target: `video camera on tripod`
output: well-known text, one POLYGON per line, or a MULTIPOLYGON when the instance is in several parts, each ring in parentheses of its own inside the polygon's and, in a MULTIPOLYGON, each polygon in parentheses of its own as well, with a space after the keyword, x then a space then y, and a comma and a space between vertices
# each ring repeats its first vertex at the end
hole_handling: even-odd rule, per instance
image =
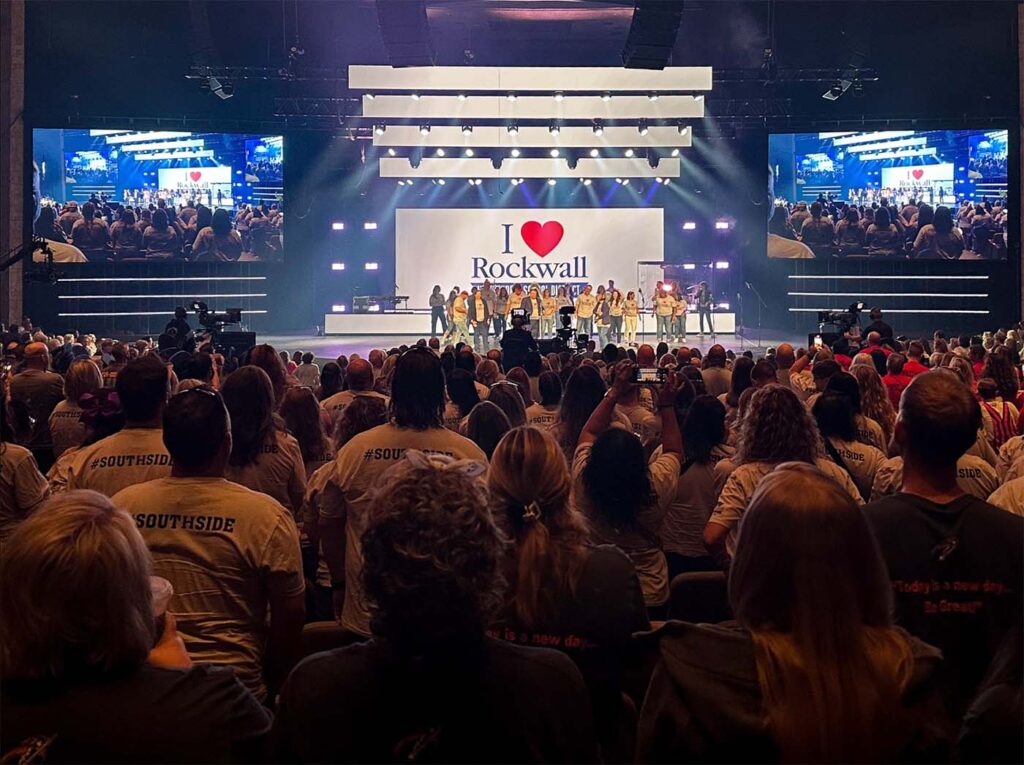
POLYGON ((241 323, 242 308, 229 308, 220 313, 211 311, 205 302, 197 300, 189 304, 189 309, 197 313, 200 324, 212 334, 220 332, 228 325, 241 323))
POLYGON ((823 331, 826 324, 831 324, 835 325, 839 333, 846 333, 854 326, 859 324, 859 314, 866 307, 863 302, 858 301, 853 303, 844 311, 818 311, 819 331, 823 331))
POLYGON ((554 331, 560 347, 558 350, 574 350, 578 354, 586 351, 590 336, 585 334, 575 334, 572 328, 572 317, 575 313, 575 309, 572 305, 561 307, 558 312, 561 327, 554 331))

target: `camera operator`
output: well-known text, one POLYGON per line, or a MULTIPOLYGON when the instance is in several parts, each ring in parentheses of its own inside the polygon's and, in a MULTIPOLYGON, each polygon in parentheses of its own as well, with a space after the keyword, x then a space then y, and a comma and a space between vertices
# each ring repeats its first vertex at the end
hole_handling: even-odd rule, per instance
POLYGON ((527 354, 531 351, 538 351, 538 346, 536 340, 530 332, 523 328, 527 321, 526 312, 522 309, 513 309, 511 315, 512 328, 505 331, 500 341, 502 352, 502 366, 506 372, 515 367, 524 365, 527 354))
POLYGON ((184 307, 178 306, 174 312, 174 318, 168 322, 164 329, 164 334, 169 335, 173 335, 176 347, 191 353, 195 351, 195 340, 194 333, 187 319, 187 312, 184 307))

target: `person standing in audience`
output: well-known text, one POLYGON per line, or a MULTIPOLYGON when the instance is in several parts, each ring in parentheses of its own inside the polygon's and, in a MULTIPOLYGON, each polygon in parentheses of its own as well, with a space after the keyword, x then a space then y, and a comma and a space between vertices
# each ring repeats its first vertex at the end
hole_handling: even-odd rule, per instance
POLYGON ((865 501, 870 498, 873 484, 877 471, 886 459, 885 454, 874 447, 857 441, 856 426, 853 410, 848 398, 840 394, 828 391, 819 397, 813 406, 812 412, 827 455, 834 463, 847 472, 856 485, 865 501))
POLYGON ((269 377, 257 366, 245 366, 229 375, 220 391, 230 416, 230 427, 232 431, 232 449, 224 475, 228 479, 253 490, 268 494, 295 514, 299 513, 305 491, 306 476, 303 456, 297 440, 287 433, 280 418, 274 412, 274 397, 269 377))
POLYGON ((50 353, 45 342, 29 342, 24 349, 22 370, 9 379, 10 402, 23 408, 33 422, 31 430, 22 443, 31 451, 42 471, 47 471, 54 461, 52 434, 49 427, 49 417, 63 397, 64 379, 50 370, 50 353))
POLYGON ((901 394, 912 378, 904 373, 906 359, 901 353, 893 353, 886 359, 886 373, 881 380, 887 391, 888 396, 894 408, 898 407, 901 394))
POLYGON ((323 412, 310 388, 297 387, 286 390, 280 409, 280 415, 288 431, 297 441, 302 455, 305 475, 308 477, 325 463, 333 463, 336 453, 324 429, 324 424, 321 416, 323 412))
MULTIPOLYGON (((562 396, 557 419, 552 426, 552 433, 561 446, 568 459, 572 459, 584 427, 593 412, 603 399, 606 393, 606 386, 597 368, 591 364, 577 366, 569 375, 562 396)), ((614 418, 617 425, 631 431, 632 426, 629 420, 619 412, 614 412, 614 418)))
POLYGON ((1003 511, 963 492, 957 480, 957 461, 974 442, 980 423, 979 406, 968 390, 945 372, 930 372, 916 377, 903 393, 895 438, 904 459, 901 492, 868 505, 865 509, 887 564, 895 596, 897 622, 911 633, 941 649, 945 660, 940 680, 951 719, 959 721, 1006 632, 1022 617, 1021 583, 1024 579, 1024 518, 1003 511))
POLYGON ((78 402, 83 395, 94 393, 103 386, 99 369, 94 362, 84 359, 79 359, 71 364, 65 376, 63 385, 64 399, 57 404, 49 416, 49 426, 53 444, 53 453, 56 460, 67 450, 80 446, 85 436, 85 426, 80 421, 82 410, 78 402))
POLYGON ((363 564, 360 540, 365 527, 371 493, 379 486, 385 470, 401 460, 409 448, 451 455, 454 459, 487 460, 483 451, 470 440, 444 427, 445 383, 439 360, 430 350, 416 347, 406 351, 395 366, 389 410, 390 422, 355 436, 338 452, 335 483, 340 492, 339 500, 321 507, 319 522, 324 555, 330 568, 335 598, 335 608, 342 626, 351 633, 361 636, 370 636, 370 615, 363 588, 363 564))
MULTIPOLYGON (((857 383, 860 396, 860 407, 862 416, 867 420, 876 422, 881 430, 884 448, 872 444, 883 451, 887 452, 892 439, 896 416, 895 408, 898 404, 894 405, 889 398, 888 393, 879 376, 873 367, 863 366, 853 366, 850 371, 857 383)), ((858 427, 858 441, 867 427, 858 427)))
POLYGON ((0 389, 0 542, 4 542, 17 525, 31 514, 49 494, 49 488, 31 452, 24 447, 14 443, 6 392, 0 389))
POLYGON ((743 516, 761 480, 778 465, 785 462, 799 462, 814 465, 839 483, 853 501, 862 503, 860 491, 847 472, 822 455, 816 426, 809 412, 793 391, 778 385, 768 385, 754 391, 740 420, 736 455, 731 461, 735 466, 725 483, 704 532, 704 541, 710 554, 722 563, 735 553, 736 540, 743 516))
POLYGON ((942 662, 941 652, 901 631, 892 621, 892 595, 880 550, 860 509, 829 476, 806 462, 779 465, 761 481, 742 525, 729 578, 729 601, 738 624, 706 625, 672 621, 646 639, 656 640, 660 654, 640 716, 636 762, 939 762, 946 761, 949 743, 935 709, 932 677, 942 662))
POLYGON ((335 423, 339 420, 345 408, 357 398, 365 396, 378 398, 387 404, 387 396, 373 390, 374 382, 373 370, 368 361, 361 359, 354 359, 347 366, 345 376, 345 389, 323 400, 321 405, 335 423))
MULTIPOLYGON (((878 422, 864 414, 861 401, 860 386, 856 378, 850 373, 838 372, 830 377, 824 391, 838 393, 847 397, 855 413, 855 420, 857 431, 857 441, 873 446, 883 453, 887 453, 888 445, 885 439, 885 433, 878 422)), ((877 378, 877 373, 873 372, 877 378)))
POLYGON ((288 387, 298 384, 287 368, 289 360, 286 352, 282 351, 280 355, 270 344, 262 344, 256 346, 249 352, 247 364, 260 368, 267 374, 272 384, 275 411, 279 406, 285 391, 288 387))
POLYGON ((632 757, 633 725, 623 705, 622 688, 632 633, 649 627, 641 589, 632 562, 619 549, 610 545, 591 546, 585 519, 570 506, 571 479, 559 446, 548 433, 534 428, 516 428, 503 438, 492 456, 487 482, 496 523, 513 543, 505 552, 503 568, 508 586, 505 604, 488 632, 494 637, 525 645, 556 645, 576 662, 588 685, 605 761, 626 761, 632 757))
POLYGON ((668 570, 665 556, 657 540, 666 509, 674 497, 682 459, 682 441, 674 410, 674 402, 681 383, 673 372, 659 388, 657 404, 663 436, 661 456, 647 464, 641 442, 630 432, 611 426, 617 401, 633 394, 635 365, 627 361, 616 366, 614 384, 591 414, 581 433, 572 461, 573 496, 574 506, 588 520, 594 542, 617 545, 631 558, 637 570, 646 605, 657 615, 663 613, 669 594, 668 570))
POLYGON ((282 682, 295 658, 304 617, 304 584, 297 528, 290 512, 273 498, 224 479, 232 446, 230 418, 221 396, 208 387, 198 387, 173 396, 163 414, 163 438, 173 461, 171 476, 125 488, 111 499, 114 505, 130 514, 152 554, 155 573, 170 581, 175 591, 170 605, 192 659, 205 663, 231 666, 239 679, 261 701, 282 682))
POLYGON ((561 381, 557 373, 549 371, 543 371, 538 378, 539 400, 526 409, 527 424, 546 429, 552 425, 557 418, 562 392, 562 386, 561 381))
POLYGON ((125 487, 166 476, 170 473, 170 458, 164 445, 162 434, 162 413, 171 389, 170 371, 156 355, 146 355, 128 363, 116 378, 116 390, 120 404, 124 411, 125 425, 118 432, 77 451, 67 470, 67 489, 91 489, 111 497, 125 487))
POLYGON ((708 395, 717 397, 729 392, 732 372, 726 367, 727 358, 725 348, 719 344, 714 344, 708 350, 703 362, 701 371, 705 386, 708 395))
POLYGON ((320 368, 315 362, 315 357, 313 353, 309 352, 304 352, 301 356, 301 362, 294 372, 294 376, 301 386, 314 390, 319 386, 320 376, 320 368))
MULTIPOLYGON (((372 640, 308 657, 295 668, 282 691, 275 720, 275 760, 309 762, 375 762, 405 760, 440 762, 593 762, 599 759, 585 685, 573 663, 559 652, 541 648, 522 647, 486 636, 486 630, 503 603, 502 571, 507 543, 495 524, 483 486, 464 472, 475 467, 445 456, 429 455, 411 448, 382 472, 363 513, 365 530, 359 536, 361 578, 371 610, 372 640)), ((429 379, 441 376, 417 351, 409 351, 399 368, 393 408, 406 419, 408 374, 416 370, 429 379)), ((427 430, 446 433, 437 426, 443 393, 440 379, 430 379, 434 401, 423 400, 427 430)), ((362 436, 353 439, 362 461, 362 436)))
POLYGON ((501 408, 491 401, 484 401, 477 404, 468 415, 462 432, 480 448, 489 460, 499 441, 511 428, 509 418, 501 408))
POLYGON ((0 673, 2 677, 0 752, 32 751, 32 762, 250 762, 260 759, 272 716, 225 668, 200 664, 193 666, 177 632, 173 613, 164 614, 162 631, 154 617, 150 558, 134 520, 99 493, 77 490, 49 501, 8 539, 0 560, 0 673))
POLYGON ((506 414, 512 427, 518 427, 526 424, 526 406, 520 391, 520 386, 508 379, 494 385, 486 399, 495 404, 506 414))
POLYGON ((1020 417, 1020 413, 1012 402, 1002 398, 996 381, 990 378, 978 379, 977 392, 981 408, 982 426, 993 448, 998 451, 1005 442, 1019 434, 1018 422, 1020 417))

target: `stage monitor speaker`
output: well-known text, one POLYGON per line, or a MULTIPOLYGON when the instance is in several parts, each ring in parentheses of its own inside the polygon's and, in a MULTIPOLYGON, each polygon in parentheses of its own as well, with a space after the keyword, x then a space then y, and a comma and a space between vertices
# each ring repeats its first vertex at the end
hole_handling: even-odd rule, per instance
POLYGON ((236 357, 241 355, 252 348, 256 345, 256 332, 233 331, 231 332, 221 332, 217 333, 214 342, 217 349, 228 356, 232 351, 236 357))
POLYGON ((435 62, 435 53, 425 7, 425 0, 377 0, 376 6, 380 31, 388 53, 391 65, 395 67, 414 66, 433 66, 435 62))
POLYGON ((623 63, 626 68, 648 69, 664 69, 668 63, 676 41, 681 22, 684 4, 684 0, 636 0, 630 29, 622 55, 623 63))

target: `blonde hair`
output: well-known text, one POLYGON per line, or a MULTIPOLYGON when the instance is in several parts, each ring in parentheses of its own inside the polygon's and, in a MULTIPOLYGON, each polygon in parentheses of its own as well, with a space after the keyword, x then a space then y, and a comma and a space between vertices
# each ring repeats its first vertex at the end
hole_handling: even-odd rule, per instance
POLYGON ((887 448, 892 438, 896 417, 896 413, 887 391, 875 369, 866 365, 851 368, 850 372, 857 381, 860 392, 862 414, 878 422, 883 431, 884 441, 887 448))
POLYGON ((0 562, 0 675, 5 679, 56 680, 92 677, 136 666, 145 660, 156 638, 149 578, 151 570, 150 555, 130 515, 115 508, 108 497, 93 491, 77 490, 55 496, 17 527, 5 543, 0 562))
POLYGON ((71 364, 64 379, 63 393, 66 400, 76 406, 82 395, 93 393, 104 385, 98 365, 88 359, 78 359, 71 364))
POLYGON ((901 698, 913 672, 913 656, 906 636, 893 627, 891 585, 881 554, 864 514, 843 490, 816 467, 801 463, 783 463, 761 480, 743 519, 729 581, 729 595, 737 621, 751 633, 764 710, 784 762, 848 762, 893 761, 898 757, 905 730, 901 698))
POLYGON ((502 438, 492 455, 487 479, 492 508, 497 522, 514 541, 515 545, 506 556, 505 576, 509 586, 509 605, 518 620, 528 627, 537 626, 543 619, 556 617, 554 610, 564 594, 572 594, 586 558, 588 534, 584 518, 569 505, 571 480, 563 453, 557 441, 546 431, 527 426, 513 429, 502 438))

